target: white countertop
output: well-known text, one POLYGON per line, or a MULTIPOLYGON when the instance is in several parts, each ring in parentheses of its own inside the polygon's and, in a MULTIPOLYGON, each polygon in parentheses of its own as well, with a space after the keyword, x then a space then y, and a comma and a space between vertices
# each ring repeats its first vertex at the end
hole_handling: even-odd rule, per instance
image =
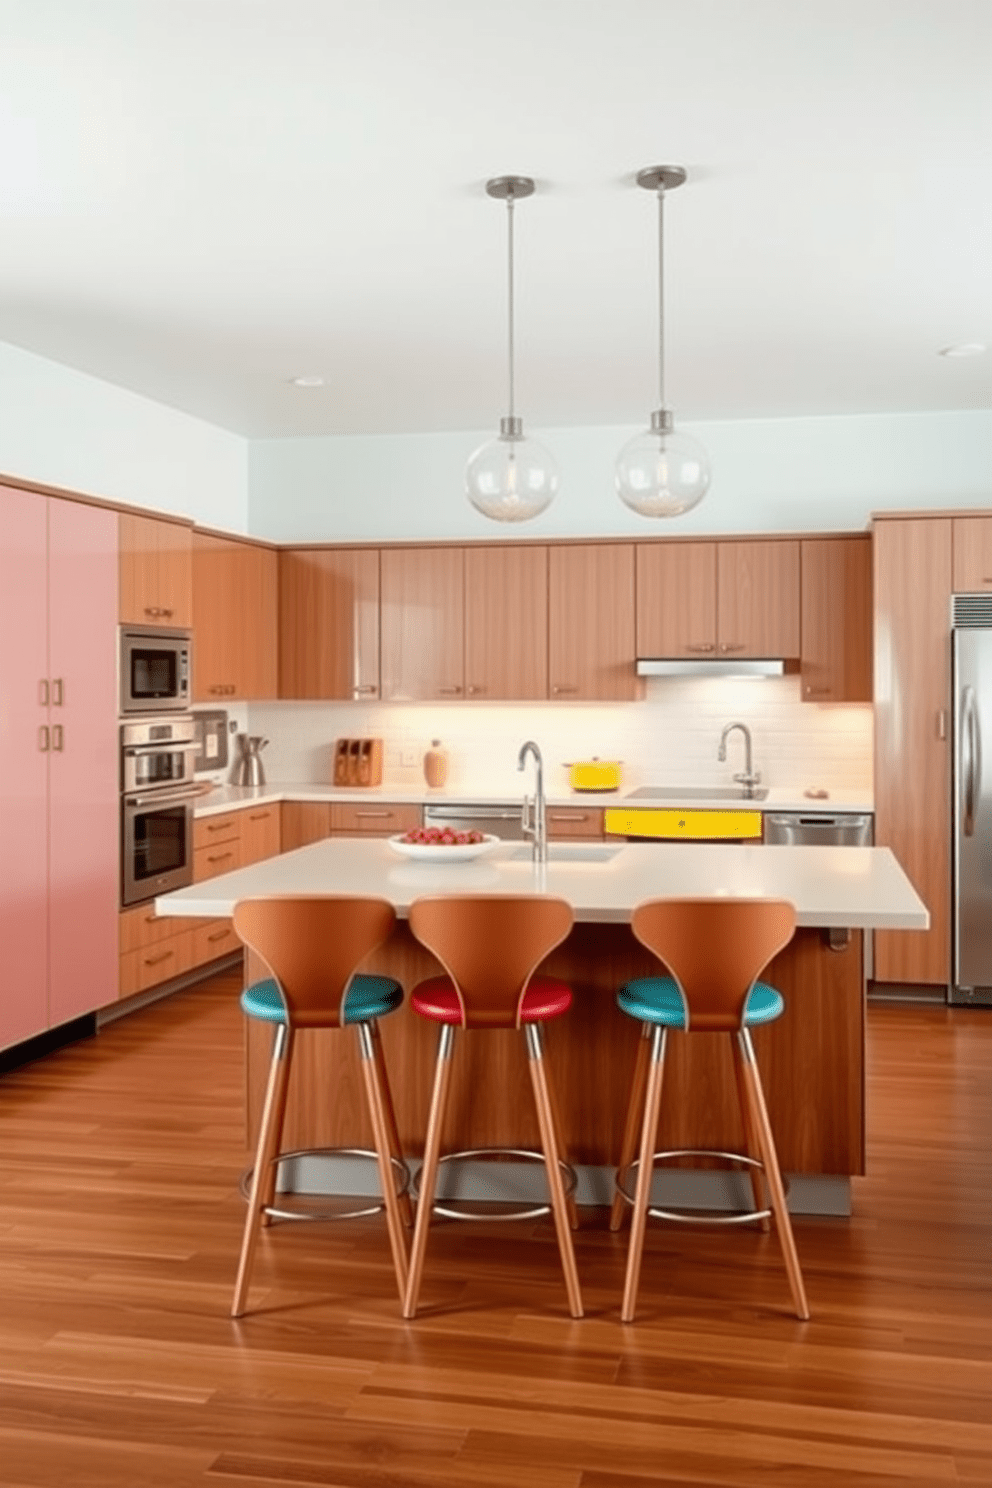
MULTIPOLYGON (((347 803, 377 801, 402 804, 453 804, 474 802, 520 805, 524 790, 511 793, 504 790, 429 789, 424 786, 384 785, 373 788, 345 788, 329 785, 276 782, 262 787, 216 786, 196 804, 196 817, 212 815, 251 804, 287 801, 347 803)), ((771 788, 763 800, 717 801, 703 795, 696 795, 690 785, 676 799, 652 803, 642 798, 632 799, 629 787, 614 792, 570 792, 547 795, 547 807, 645 807, 654 804, 690 809, 715 809, 742 808, 768 811, 815 812, 871 812, 874 806, 870 791, 831 791, 827 798, 808 797, 801 786, 771 788)))
POLYGON ((155 899, 158 915, 228 917, 239 898, 298 893, 350 893, 385 897, 403 917, 418 896, 448 892, 548 892, 568 899, 579 922, 624 923, 633 907, 647 898, 669 896, 781 897, 795 903, 800 926, 873 929, 928 929, 929 913, 888 848, 740 846, 701 844, 551 844, 546 869, 535 869, 526 844, 505 843, 488 856, 470 862, 420 862, 402 858, 382 839, 331 838, 155 899), (574 861, 575 854, 599 850, 600 861, 574 861))

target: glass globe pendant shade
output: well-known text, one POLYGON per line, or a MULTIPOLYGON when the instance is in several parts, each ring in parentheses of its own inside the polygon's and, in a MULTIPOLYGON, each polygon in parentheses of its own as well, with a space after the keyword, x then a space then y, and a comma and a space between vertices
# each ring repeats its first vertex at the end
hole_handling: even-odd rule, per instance
POLYGON ((635 436, 621 449, 616 465, 615 482, 617 494, 628 507, 642 516, 663 518, 680 515, 696 506, 706 493, 710 480, 710 464, 705 450, 699 442, 687 434, 675 430, 671 412, 666 409, 653 412, 650 429, 635 436))
POLYGON ((549 506, 558 490, 559 479, 556 465, 551 455, 540 443, 524 436, 520 418, 502 418, 498 437, 480 446, 471 456, 466 467, 466 494, 472 505, 485 516, 495 521, 514 522, 530 520, 549 506))

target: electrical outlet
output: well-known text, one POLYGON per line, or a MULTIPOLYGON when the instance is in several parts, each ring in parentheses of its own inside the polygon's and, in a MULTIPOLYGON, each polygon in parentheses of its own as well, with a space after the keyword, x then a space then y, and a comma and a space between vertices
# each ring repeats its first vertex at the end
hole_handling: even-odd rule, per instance
POLYGON ((417 763, 417 752, 415 748, 411 747, 403 747, 401 750, 401 765, 404 767, 414 767, 417 763))

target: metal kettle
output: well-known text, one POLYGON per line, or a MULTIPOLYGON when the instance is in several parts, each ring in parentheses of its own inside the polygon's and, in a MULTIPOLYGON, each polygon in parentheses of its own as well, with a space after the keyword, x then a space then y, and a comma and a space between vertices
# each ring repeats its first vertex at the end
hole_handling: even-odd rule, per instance
POLYGON ((265 774, 260 754, 270 741, 263 736, 250 736, 239 733, 238 738, 241 749, 241 756, 236 768, 235 783, 244 786, 263 786, 265 782, 265 774))

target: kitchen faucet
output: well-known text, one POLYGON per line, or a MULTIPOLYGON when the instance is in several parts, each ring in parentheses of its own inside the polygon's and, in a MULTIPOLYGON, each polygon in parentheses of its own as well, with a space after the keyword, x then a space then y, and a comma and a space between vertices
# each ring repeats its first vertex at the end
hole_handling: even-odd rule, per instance
POLYGON ((532 755, 536 766, 536 786, 534 798, 524 797, 521 817, 522 831, 525 838, 531 841, 533 849, 533 861, 543 864, 547 862, 547 841, 546 808, 543 778, 543 762, 540 749, 534 741, 528 740, 521 747, 518 758, 518 770, 524 770, 528 754, 532 755))
POLYGON ((718 760, 724 762, 727 757, 727 738, 732 731, 740 730, 744 736, 745 748, 745 768, 743 772, 735 773, 733 778, 743 786, 743 794, 745 798, 753 798, 754 788, 761 780, 760 772, 754 772, 752 765, 752 740, 750 731, 747 725, 741 722, 731 722, 723 729, 718 750, 718 760))

